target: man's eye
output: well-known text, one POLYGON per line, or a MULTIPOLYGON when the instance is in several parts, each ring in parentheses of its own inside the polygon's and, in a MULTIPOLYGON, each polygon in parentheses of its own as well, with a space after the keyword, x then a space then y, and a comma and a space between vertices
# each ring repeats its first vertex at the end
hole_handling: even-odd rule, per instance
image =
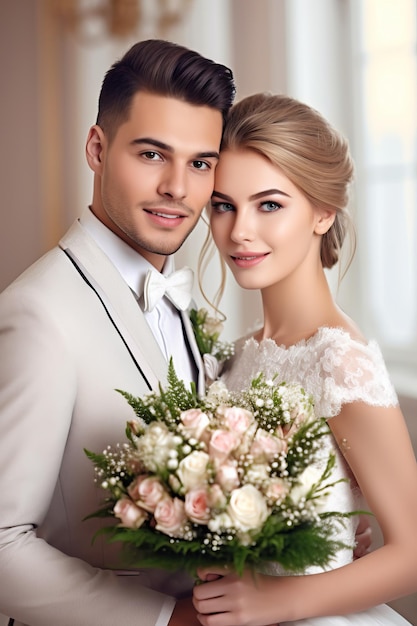
POLYGON ((193 167, 196 169, 203 170, 210 169, 210 165, 206 162, 205 161, 195 160, 197 161, 193 161, 193 167))
POLYGON ((161 157, 160 156, 157 152, 153 151, 147 151, 140 153, 148 160, 160 160, 161 157))

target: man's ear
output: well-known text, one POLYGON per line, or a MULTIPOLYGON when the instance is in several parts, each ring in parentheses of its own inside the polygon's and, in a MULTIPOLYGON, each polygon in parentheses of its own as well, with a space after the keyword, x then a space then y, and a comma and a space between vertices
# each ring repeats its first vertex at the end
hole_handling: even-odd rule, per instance
POLYGON ((336 217, 336 211, 337 210, 325 207, 321 207, 316 209, 317 215, 316 223, 314 232, 319 235, 323 235, 330 229, 334 222, 336 217))
POLYGON ((104 134, 100 126, 95 125, 90 128, 86 143, 86 156, 88 164, 94 173, 101 174, 102 164, 102 156, 106 141, 104 134))

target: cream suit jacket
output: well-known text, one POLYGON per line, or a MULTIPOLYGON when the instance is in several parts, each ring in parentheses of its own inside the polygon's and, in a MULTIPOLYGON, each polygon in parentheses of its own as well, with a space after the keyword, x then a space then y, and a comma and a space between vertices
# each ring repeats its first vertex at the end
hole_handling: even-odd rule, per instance
MULTIPOLYGON (((119 546, 110 546, 100 537, 92 545, 92 537, 102 522, 82 519, 101 506, 104 492, 95 485, 93 467, 82 449, 101 452, 107 444, 124 440, 125 423, 134 415, 127 403, 115 389, 122 389, 136 395, 142 395, 166 380, 167 364, 131 291, 111 262, 77 221, 59 244, 25 272, 0 295, 0 612, 15 618, 16 622, 36 626, 153 626, 166 624, 174 605, 173 597, 189 591, 192 582, 184 575, 145 570, 116 575, 111 569, 123 570, 119 546)), ((203 384, 201 363, 188 318, 184 315, 183 324, 200 372, 200 389, 203 384)))

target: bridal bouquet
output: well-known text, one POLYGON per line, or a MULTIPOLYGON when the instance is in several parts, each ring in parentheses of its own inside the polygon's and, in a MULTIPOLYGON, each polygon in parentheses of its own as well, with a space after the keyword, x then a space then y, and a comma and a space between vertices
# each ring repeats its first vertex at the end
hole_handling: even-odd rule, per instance
POLYGON ((127 441, 98 454, 85 451, 95 465, 95 480, 106 492, 105 507, 92 515, 111 516, 113 523, 101 531, 109 533, 111 540, 124 542, 131 566, 185 569, 194 574, 197 567, 218 563, 233 565, 240 574, 245 566, 259 566, 268 562, 278 562, 286 569, 297 572, 311 565, 324 566, 342 545, 335 538, 335 522, 343 520, 344 514, 325 511, 325 500, 333 485, 331 475, 335 460, 332 454, 323 459, 322 441, 329 431, 325 420, 315 415, 312 399, 298 386, 277 383, 260 375, 253 380, 249 388, 239 393, 232 393, 220 382, 212 383, 204 397, 199 397, 193 386, 189 389, 177 378, 171 361, 167 388, 139 399, 121 391, 137 416, 127 424, 127 441))

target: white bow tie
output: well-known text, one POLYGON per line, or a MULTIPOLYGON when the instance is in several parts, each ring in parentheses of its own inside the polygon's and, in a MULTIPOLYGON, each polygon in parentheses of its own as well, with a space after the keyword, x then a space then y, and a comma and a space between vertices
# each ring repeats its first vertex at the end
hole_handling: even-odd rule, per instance
POLYGON ((185 267, 166 276, 154 270, 148 270, 145 280, 144 289, 144 311, 151 311, 165 294, 169 299, 179 310, 187 310, 192 298, 192 290, 194 277, 193 272, 190 267, 185 267))

